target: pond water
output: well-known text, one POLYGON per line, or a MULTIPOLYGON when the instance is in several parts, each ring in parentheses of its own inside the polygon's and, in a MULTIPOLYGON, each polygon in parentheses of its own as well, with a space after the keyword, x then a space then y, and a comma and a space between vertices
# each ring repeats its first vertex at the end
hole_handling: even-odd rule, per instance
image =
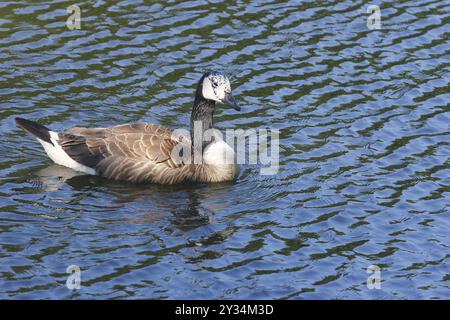
POLYGON ((0 299, 70 299, 151 298, 174 299, 397 299, 450 298, 450 163, 450 86, 450 6, 448 1, 406 1, 379 2, 381 12, 380 30, 368 28, 367 1, 115 1, 77 1, 81 11, 81 29, 70 30, 66 25, 68 1, 13 1, 0 3, 0 154, 0 299), (235 96, 243 108, 240 113, 219 104, 215 113, 215 126, 220 129, 276 129, 280 131, 280 167, 276 175, 260 175, 261 165, 242 165, 237 180, 231 183, 170 186, 133 185, 80 174, 52 163, 32 136, 15 127, 14 117, 22 116, 58 130, 78 125, 91 127, 143 121, 178 128, 187 128, 197 80, 209 69, 229 74, 235 96), (71 290, 66 287, 69 265, 78 265, 81 271, 81 289, 71 290), (380 288, 369 289, 374 278, 381 279, 380 288))

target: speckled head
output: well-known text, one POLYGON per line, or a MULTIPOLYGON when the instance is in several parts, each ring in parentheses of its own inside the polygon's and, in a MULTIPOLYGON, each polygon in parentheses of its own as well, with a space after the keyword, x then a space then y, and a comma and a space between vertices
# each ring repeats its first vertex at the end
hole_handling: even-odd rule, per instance
POLYGON ((201 81, 201 94, 203 97, 205 99, 214 101, 219 102, 232 107, 236 110, 240 111, 240 107, 234 99, 231 92, 231 87, 229 79, 225 75, 221 73, 216 71, 212 71, 204 74, 201 81))

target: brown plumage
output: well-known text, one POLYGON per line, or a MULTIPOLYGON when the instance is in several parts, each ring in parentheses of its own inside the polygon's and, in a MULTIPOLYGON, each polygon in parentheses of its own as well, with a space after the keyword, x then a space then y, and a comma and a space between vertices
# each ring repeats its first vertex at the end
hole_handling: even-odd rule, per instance
POLYGON ((76 127, 59 134, 59 144, 72 159, 88 167, 94 168, 98 174, 104 177, 119 180, 124 180, 139 183, 144 182, 166 184, 174 184, 193 180, 191 165, 179 164, 171 155, 174 146, 180 143, 185 143, 187 148, 191 146, 188 138, 182 136, 176 141, 172 136, 173 130, 157 125, 142 123, 133 123, 105 128, 97 128, 93 129, 76 127))
MULTIPOLYGON (((106 178, 141 183, 173 184, 187 182, 216 182, 233 180, 239 168, 233 163, 217 161, 229 147, 222 141, 214 146, 215 141, 202 146, 201 153, 205 156, 205 146, 211 146, 207 161, 197 164, 193 164, 192 157, 185 164, 176 153, 180 150, 196 151, 190 137, 174 134, 174 130, 159 125, 144 123, 134 123, 102 128, 91 128, 75 127, 59 133, 54 132, 35 122, 16 117, 17 124, 37 137, 39 142, 43 145, 47 153, 54 162, 88 173, 95 173, 106 178)), ((191 126, 197 121, 203 124, 203 130, 212 129, 212 121, 215 102, 219 101, 232 106, 236 109, 240 108, 232 97, 230 92, 228 79, 222 75, 214 72, 203 75, 197 87, 196 96, 191 116, 191 126), (221 81, 222 88, 217 84, 221 81)), ((191 127, 191 137, 194 132, 191 127)))

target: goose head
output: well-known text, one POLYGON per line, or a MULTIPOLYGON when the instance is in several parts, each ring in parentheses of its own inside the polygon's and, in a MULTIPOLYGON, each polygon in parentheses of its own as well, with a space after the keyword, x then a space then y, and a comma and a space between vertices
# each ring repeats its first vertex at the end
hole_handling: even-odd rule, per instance
POLYGON ((197 95, 201 95, 202 98, 206 100, 217 102, 227 105, 233 108, 238 111, 240 111, 240 106, 235 100, 232 95, 230 82, 227 76, 222 73, 216 71, 212 71, 204 74, 199 82, 197 93, 197 95))

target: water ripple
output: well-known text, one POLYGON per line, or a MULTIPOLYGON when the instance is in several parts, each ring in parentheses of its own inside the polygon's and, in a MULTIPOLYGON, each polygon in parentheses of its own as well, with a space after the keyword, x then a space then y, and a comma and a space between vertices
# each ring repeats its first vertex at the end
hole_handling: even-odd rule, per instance
POLYGON ((0 172, 0 297, 17 299, 142 298, 361 299, 398 299, 449 298, 449 217, 450 167, 449 56, 448 27, 450 11, 446 2, 382 2, 382 29, 368 30, 365 2, 272 1, 232 2, 173 1, 148 4, 123 0, 113 4, 103 1, 79 3, 82 11, 81 30, 66 29, 66 2, 2 2, 0 52, 0 129, 2 133, 0 172), (14 126, 13 118, 19 115, 50 125, 56 130, 76 125, 95 126, 134 121, 147 121, 184 129, 188 123, 194 86, 201 73, 214 68, 228 73, 243 111, 239 114, 222 107, 216 109, 215 122, 219 128, 275 128, 280 130, 280 170, 276 176, 259 175, 260 165, 243 166, 236 182, 214 185, 182 186, 138 186, 84 176, 50 163, 34 140, 14 126), (82 271, 82 290, 70 291, 65 287, 68 265, 79 265, 82 271), (372 264, 381 267, 382 290, 368 290, 366 268, 372 264))

